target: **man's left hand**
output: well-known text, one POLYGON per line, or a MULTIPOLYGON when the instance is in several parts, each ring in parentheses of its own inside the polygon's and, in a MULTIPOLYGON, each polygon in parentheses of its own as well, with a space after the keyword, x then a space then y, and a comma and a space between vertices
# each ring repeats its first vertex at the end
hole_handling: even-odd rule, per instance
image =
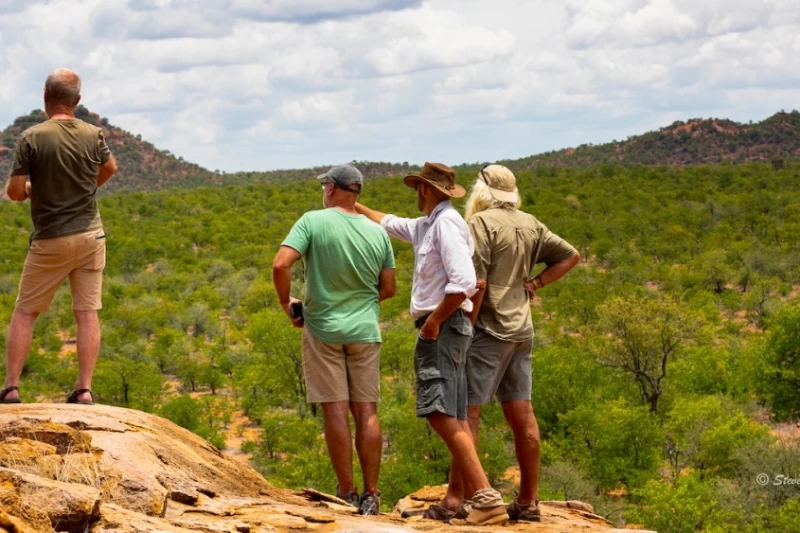
POLYGON ((430 340, 437 340, 440 332, 440 325, 429 317, 420 329, 420 336, 425 339, 430 340))

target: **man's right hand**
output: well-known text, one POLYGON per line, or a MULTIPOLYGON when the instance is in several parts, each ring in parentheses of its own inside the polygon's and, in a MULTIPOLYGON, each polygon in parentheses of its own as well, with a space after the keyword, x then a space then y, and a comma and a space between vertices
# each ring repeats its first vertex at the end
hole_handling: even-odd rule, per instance
POLYGON ((289 303, 282 306, 286 314, 289 318, 293 326, 297 328, 303 328, 304 324, 304 317, 293 317, 290 309, 291 305, 295 303, 302 304, 302 302, 296 298, 290 297, 289 303))

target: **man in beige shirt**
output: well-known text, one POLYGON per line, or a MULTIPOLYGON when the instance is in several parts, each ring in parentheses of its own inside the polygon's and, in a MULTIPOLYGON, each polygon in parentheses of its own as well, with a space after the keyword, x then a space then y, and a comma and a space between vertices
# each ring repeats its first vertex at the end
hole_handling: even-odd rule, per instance
POLYGON ((533 332, 529 299, 539 289, 558 280, 578 263, 580 256, 571 245, 553 233, 533 216, 518 209, 521 204, 513 173, 502 165, 489 165, 481 170, 468 199, 465 216, 475 244, 473 259, 479 286, 486 285, 472 298, 475 304, 472 315, 476 332, 467 354, 468 420, 477 444, 478 423, 482 405, 490 402, 495 394, 502 404, 504 414, 514 434, 515 449, 521 472, 520 490, 517 499, 507 507, 511 520, 540 521, 538 505, 538 479, 540 448, 540 437, 531 402, 531 355, 533 332), (544 263, 547 267, 531 280, 531 275, 537 263, 544 263))

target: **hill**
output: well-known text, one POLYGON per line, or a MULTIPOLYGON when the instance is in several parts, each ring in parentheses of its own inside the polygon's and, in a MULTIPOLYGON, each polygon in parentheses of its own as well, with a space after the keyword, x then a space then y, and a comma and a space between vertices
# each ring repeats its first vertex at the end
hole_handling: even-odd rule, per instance
MULTIPOLYGON (((75 113, 78 118, 103 129, 106 140, 117 160, 119 168, 118 175, 110 181, 103 191, 126 190, 157 190, 170 187, 191 187, 201 185, 222 184, 223 177, 196 164, 187 162, 165 150, 160 150, 150 143, 142 139, 141 135, 135 135, 110 124, 109 120, 89 111, 83 106, 78 106, 75 113)), ((34 110, 30 114, 19 117, 0 134, 0 176, 7 176, 11 167, 14 148, 19 137, 24 130, 48 119, 42 110, 34 110)))
MULTIPOLYGON (((517 171, 540 167, 587 167, 600 164, 686 166, 727 162, 739 163, 765 161, 780 166, 787 160, 800 159, 800 111, 781 112, 753 125, 722 119, 691 119, 685 122, 678 121, 667 127, 622 141, 596 145, 585 145, 502 162, 517 171)), ((103 129, 108 143, 117 158, 120 171, 103 191, 128 190, 144 191, 171 188, 189 188, 202 185, 238 185, 260 183, 283 183, 307 180, 327 170, 328 166, 300 169, 216 173, 178 157, 165 150, 160 150, 142 138, 110 124, 107 120, 79 105, 76 116, 103 129)), ((8 176, 14 147, 19 136, 25 129, 47 119, 42 110, 34 110, 31 114, 20 117, 0 134, 0 175, 8 176)), ((397 176, 420 168, 406 162, 400 163, 357 161, 357 165, 367 177, 397 176)), ((475 168, 477 162, 456 167, 463 170, 475 168)))
POLYGON ((742 162, 765 161, 780 166, 786 159, 800 159, 800 112, 795 110, 790 113, 780 112, 758 123, 744 124, 724 119, 690 119, 686 122, 678 121, 657 131, 631 137, 624 141, 595 145, 588 144, 505 162, 512 168, 518 170, 540 166, 583 167, 600 164, 633 164, 683 166, 729 162, 742 162))

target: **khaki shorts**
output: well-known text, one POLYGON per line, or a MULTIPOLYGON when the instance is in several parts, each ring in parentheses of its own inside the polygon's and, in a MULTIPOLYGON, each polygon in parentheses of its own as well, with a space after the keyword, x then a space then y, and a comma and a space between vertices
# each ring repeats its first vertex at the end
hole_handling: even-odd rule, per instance
POLYGON ((531 400, 532 378, 531 370, 532 360, 532 338, 522 342, 502 341, 480 329, 476 329, 473 340, 468 350, 466 363, 468 403, 474 406, 489 403, 495 395, 500 402, 519 400, 531 400))
POLYGON ((357 343, 344 345, 323 343, 313 335, 309 327, 304 327, 302 342, 304 376, 306 385, 307 399, 308 403, 323 403, 343 401, 376 403, 379 399, 380 375, 380 343, 357 343))
POLYGON ((102 275, 105 264, 105 234, 102 228, 88 232, 46 239, 37 239, 32 241, 25 262, 16 303, 16 307, 29 312, 43 312, 47 311, 57 290, 65 279, 69 278, 74 310, 96 310, 101 309, 102 275))

